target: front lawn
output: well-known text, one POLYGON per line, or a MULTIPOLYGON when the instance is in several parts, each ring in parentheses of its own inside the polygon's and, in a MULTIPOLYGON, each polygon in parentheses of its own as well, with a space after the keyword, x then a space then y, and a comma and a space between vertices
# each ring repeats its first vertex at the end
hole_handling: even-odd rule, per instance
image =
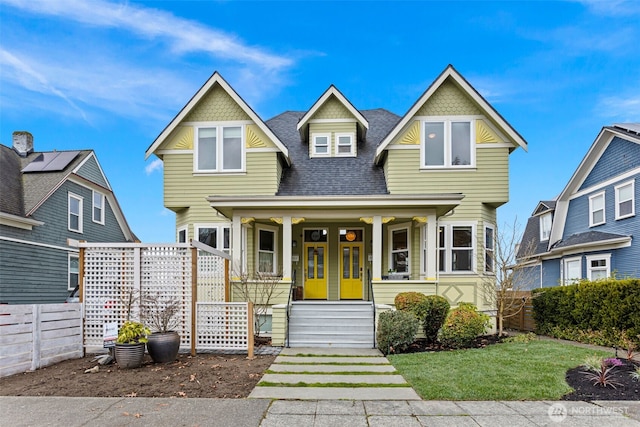
POLYGON ((583 363, 586 357, 594 354, 604 357, 613 357, 613 352, 595 351, 557 342, 535 340, 528 343, 501 343, 481 348, 461 350, 390 355, 388 359, 424 400, 558 400, 563 395, 572 391, 565 381, 566 371, 583 363))

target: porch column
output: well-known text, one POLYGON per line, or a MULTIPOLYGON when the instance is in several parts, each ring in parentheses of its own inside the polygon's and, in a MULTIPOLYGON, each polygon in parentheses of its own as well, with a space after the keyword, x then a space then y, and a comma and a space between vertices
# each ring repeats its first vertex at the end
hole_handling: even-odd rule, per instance
POLYGON ((438 264, 438 252, 437 248, 438 244, 438 233, 437 218, 435 213, 431 213, 427 215, 426 231, 427 235, 427 254, 426 277, 427 280, 437 280, 438 264))
POLYGON ((242 271, 243 266, 242 259, 244 255, 242 252, 242 220, 240 215, 234 214, 232 218, 232 234, 231 257, 231 277, 236 277, 243 272, 242 271))
POLYGON ((291 259, 292 255, 292 220, 291 216, 283 216, 282 220, 283 232, 282 244, 283 246, 282 275, 283 274, 282 281, 291 281, 292 273, 291 269, 292 263, 291 259))
POLYGON ((373 215, 372 232, 372 241, 373 261, 372 259, 373 280, 382 280, 382 218, 380 215, 373 215))

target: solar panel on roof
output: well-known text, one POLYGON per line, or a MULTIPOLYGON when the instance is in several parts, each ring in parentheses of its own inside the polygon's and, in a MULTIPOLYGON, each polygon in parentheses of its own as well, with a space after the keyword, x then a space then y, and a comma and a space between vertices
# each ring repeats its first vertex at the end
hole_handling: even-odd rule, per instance
POLYGON ((23 173, 34 172, 49 172, 60 171, 66 168, 69 164, 81 152, 77 151, 65 151, 63 152, 46 152, 39 155, 26 166, 22 171, 23 173))

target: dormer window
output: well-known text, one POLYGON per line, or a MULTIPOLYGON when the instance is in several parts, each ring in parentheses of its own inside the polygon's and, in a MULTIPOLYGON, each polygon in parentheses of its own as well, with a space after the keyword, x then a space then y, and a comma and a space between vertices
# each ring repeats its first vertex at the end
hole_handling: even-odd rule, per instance
POLYGON ((313 137, 313 155, 320 157, 328 157, 331 155, 330 150, 331 134, 314 134, 313 137))
POLYGON ((448 168, 469 167, 475 165, 475 154, 472 143, 472 120, 442 120, 438 121, 424 121, 424 135, 422 147, 422 167, 429 168, 448 168))
POLYGON ((335 134, 336 144, 336 151, 335 149, 336 156, 355 156, 354 143, 354 134, 335 134))
POLYGON ((545 241, 549 240, 550 235, 552 226, 552 212, 548 212, 541 215, 539 220, 540 222, 540 241, 545 241))

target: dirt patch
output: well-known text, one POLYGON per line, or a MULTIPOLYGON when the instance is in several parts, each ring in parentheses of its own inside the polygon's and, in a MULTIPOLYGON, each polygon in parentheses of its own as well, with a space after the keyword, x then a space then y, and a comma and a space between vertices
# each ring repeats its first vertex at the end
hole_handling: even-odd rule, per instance
POLYGON ((593 382, 585 372, 584 368, 579 367, 568 370, 566 374, 566 381, 575 391, 562 397, 563 400, 569 400, 573 401, 580 400, 588 401, 599 400, 640 400, 640 381, 634 380, 630 375, 640 363, 632 362, 623 360, 623 366, 616 367, 611 372, 611 379, 618 385, 605 387, 600 385, 594 385, 593 382))
POLYGON ((247 359, 246 355, 232 355, 198 354, 193 357, 187 354, 179 354, 175 362, 164 364, 154 364, 147 354, 142 367, 137 369, 121 369, 115 364, 100 366, 97 373, 83 373, 88 369, 94 368, 98 364, 92 360, 94 356, 90 355, 84 358, 69 360, 31 372, 0 378, 0 396, 57 396, 80 397, 180 397, 203 398, 243 398, 248 396, 276 356, 257 356, 252 360, 247 359))

